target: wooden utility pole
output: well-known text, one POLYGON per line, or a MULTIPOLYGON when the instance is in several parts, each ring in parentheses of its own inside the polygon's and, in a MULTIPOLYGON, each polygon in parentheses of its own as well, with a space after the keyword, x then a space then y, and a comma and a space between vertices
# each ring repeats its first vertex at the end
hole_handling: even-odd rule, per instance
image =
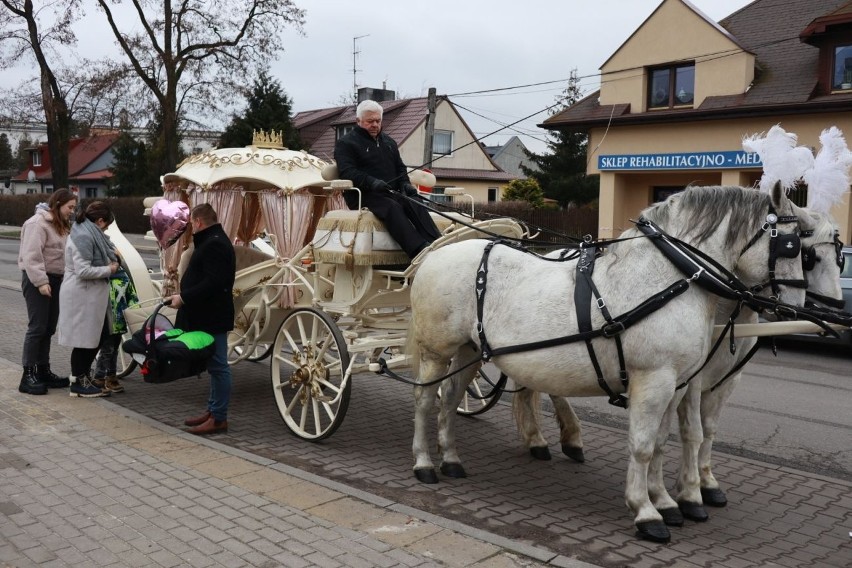
POLYGON ((436 102, 436 88, 432 87, 428 89, 428 97, 427 108, 428 110, 425 127, 425 134, 423 160, 423 167, 431 167, 433 152, 433 142, 435 126, 436 102))

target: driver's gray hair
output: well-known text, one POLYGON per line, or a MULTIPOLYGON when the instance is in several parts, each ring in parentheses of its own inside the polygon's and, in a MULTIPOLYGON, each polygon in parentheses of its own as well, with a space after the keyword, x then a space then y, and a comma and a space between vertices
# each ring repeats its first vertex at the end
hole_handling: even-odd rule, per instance
POLYGON ((383 109, 381 105, 377 102, 372 100, 366 100, 357 105, 356 112, 356 118, 360 120, 366 112, 378 112, 380 119, 383 114, 383 109))

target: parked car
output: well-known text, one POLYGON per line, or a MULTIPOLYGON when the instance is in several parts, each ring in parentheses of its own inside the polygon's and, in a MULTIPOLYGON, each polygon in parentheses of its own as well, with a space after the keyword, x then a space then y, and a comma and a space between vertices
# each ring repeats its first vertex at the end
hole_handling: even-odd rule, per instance
MULTIPOLYGON (((802 341, 807 342, 816 342, 828 345, 842 345, 852 347, 852 331, 845 330, 840 333, 840 339, 828 335, 815 333, 803 334, 797 334, 786 336, 782 336, 781 339, 790 340, 798 342, 802 341)), ((852 311, 852 246, 843 246, 842 253, 845 260, 843 272, 842 270, 840 277, 840 284, 842 291, 843 297, 846 303, 844 310, 848 312, 852 311)))

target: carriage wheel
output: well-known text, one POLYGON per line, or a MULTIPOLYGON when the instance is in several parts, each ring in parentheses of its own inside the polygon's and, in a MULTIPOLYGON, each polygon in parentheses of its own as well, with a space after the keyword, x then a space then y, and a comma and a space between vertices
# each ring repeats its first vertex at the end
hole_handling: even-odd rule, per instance
MULTIPOLYGON (((134 360, 130 354, 124 352, 120 344, 118 347, 118 353, 116 371, 116 378, 122 379, 128 376, 139 364, 134 360)), ((122 344, 125 340, 130 338, 129 332, 122 337, 122 344)))
MULTIPOLYGON (((257 345, 251 355, 248 356, 244 359, 251 362, 258 362, 262 361, 271 355, 272 349, 272 344, 261 343, 257 345)), ((241 355, 243 352, 243 346, 238 346, 233 348, 233 352, 237 355, 241 355)))
POLYGON ((254 319, 257 315, 258 306, 249 304, 264 292, 262 287, 255 288, 242 292, 235 301, 235 307, 234 330, 229 333, 228 363, 233 365, 242 360, 261 361, 269 355, 271 344, 261 343, 255 343, 259 334, 258 328, 254 326, 259 325, 261 329, 266 323, 262 320, 255 324, 254 319), (248 356, 243 357, 246 348, 252 351, 248 356))
POLYGON ((294 435, 309 441, 319 441, 332 435, 341 424, 348 408, 351 389, 350 377, 344 377, 350 361, 347 345, 340 331, 330 317, 323 312, 307 308, 301 308, 292 311, 282 323, 278 331, 272 350, 271 378, 275 400, 282 418, 287 426, 294 435))
POLYGON ((508 379, 507 375, 501 373, 499 378, 496 383, 484 374, 481 368, 476 374, 471 382, 467 387, 464 395, 457 408, 457 413, 461 415, 470 416, 478 415, 487 411, 493 407, 500 399, 508 379))

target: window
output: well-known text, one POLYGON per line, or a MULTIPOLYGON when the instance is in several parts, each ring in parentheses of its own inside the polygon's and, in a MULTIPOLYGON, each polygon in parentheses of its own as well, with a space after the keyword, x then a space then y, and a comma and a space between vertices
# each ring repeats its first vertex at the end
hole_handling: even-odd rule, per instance
POLYGON ((831 90, 852 90, 852 44, 834 47, 834 53, 833 72, 831 90))
POLYGON ((653 186, 653 202, 655 203, 665 201, 669 197, 678 193, 684 190, 684 186, 653 186))
POLYGON ((493 187, 489 187, 487 190, 487 201, 490 202, 495 202, 497 199, 497 189, 499 188, 493 187))
POLYGON ((32 165, 35 166, 41 166, 41 158, 40 151, 36 150, 32 151, 32 165))
POLYGON ((86 187, 85 190, 85 196, 88 198, 94 198, 98 197, 98 191, 96 187, 86 187))
POLYGON ((452 155, 453 149, 453 131, 435 130, 433 138, 433 154, 442 155, 452 155))
POLYGON ((339 140, 350 132, 355 128, 355 124, 349 124, 345 125, 339 126, 336 129, 336 139, 339 140))
POLYGON ((648 109, 669 108, 683 106, 692 106, 694 99, 695 68, 693 64, 652 69, 649 73, 648 109))
POLYGON ((451 197, 444 195, 445 187, 436 186, 432 188, 431 200, 436 203, 451 203, 451 197))

